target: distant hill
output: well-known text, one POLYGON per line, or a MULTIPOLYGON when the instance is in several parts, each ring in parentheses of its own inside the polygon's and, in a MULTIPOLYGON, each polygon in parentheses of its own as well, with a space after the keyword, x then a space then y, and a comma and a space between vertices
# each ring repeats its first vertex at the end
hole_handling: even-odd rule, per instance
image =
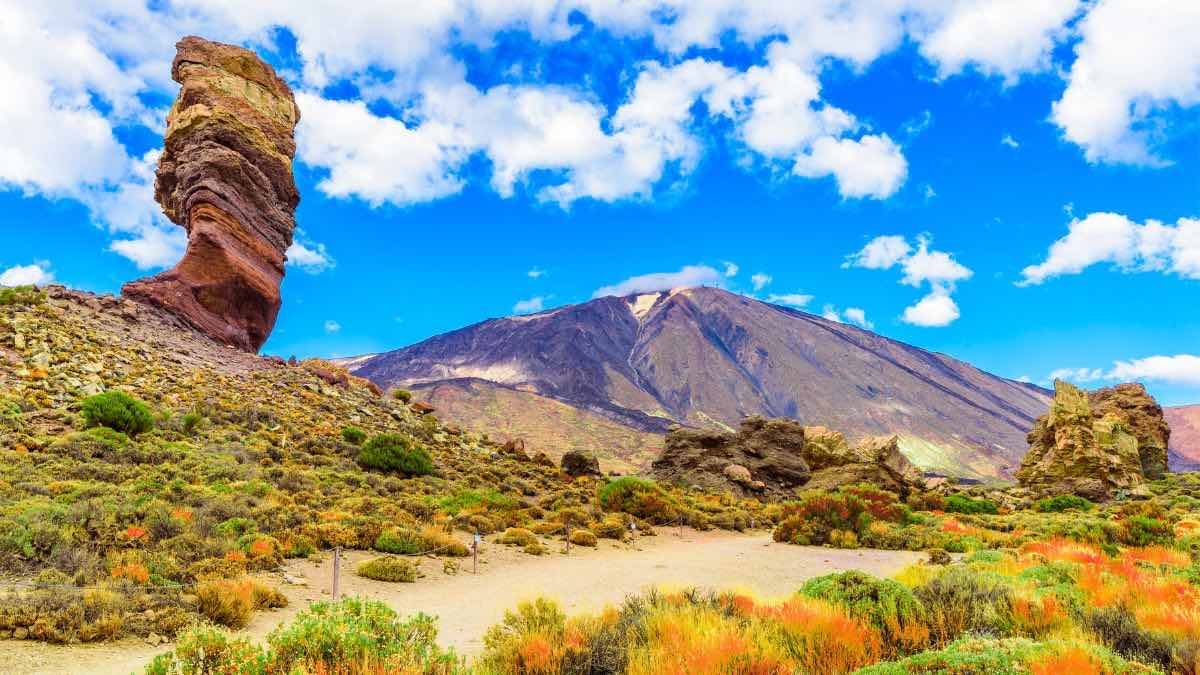
POLYGON ((1174 471, 1200 471, 1200 405, 1164 408, 1164 415, 1171 429, 1169 456, 1170 469, 1174 471))
POLYGON ((973 478, 1010 478, 1026 450, 1025 434, 1050 403, 1048 390, 989 374, 961 361, 889 339, 869 331, 714 288, 693 288, 625 297, 604 297, 535 314, 487 320, 395 351, 344 361, 352 371, 383 386, 414 389, 440 409, 439 414, 469 427, 525 437, 534 447, 552 452, 589 445, 618 464, 644 466, 656 453, 659 435, 673 423, 728 428, 748 414, 795 418, 806 424, 828 426, 852 436, 900 433, 905 454, 925 470, 973 478))

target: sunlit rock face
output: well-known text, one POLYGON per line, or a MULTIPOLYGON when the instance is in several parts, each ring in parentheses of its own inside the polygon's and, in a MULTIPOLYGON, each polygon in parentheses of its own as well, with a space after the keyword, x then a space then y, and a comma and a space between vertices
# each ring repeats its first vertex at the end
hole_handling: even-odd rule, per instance
POLYGON ((284 273, 285 253, 292 240, 299 194, 291 171, 295 149, 294 130, 300 116, 292 92, 272 68, 247 49, 188 36, 178 43, 171 76, 183 86, 168 116, 164 147, 156 173, 155 195, 168 218, 188 230, 188 245, 183 259, 171 270, 124 285, 124 296, 163 309, 216 340, 254 353, 271 334, 281 305, 280 286, 284 273))

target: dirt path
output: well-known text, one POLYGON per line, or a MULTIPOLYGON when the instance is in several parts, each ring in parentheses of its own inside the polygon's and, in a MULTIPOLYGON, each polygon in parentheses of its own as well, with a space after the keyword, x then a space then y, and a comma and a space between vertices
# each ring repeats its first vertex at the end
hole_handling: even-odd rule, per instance
MULTIPOLYGON (((569 556, 561 553, 561 543, 550 543, 552 553, 538 558, 505 546, 485 544, 478 574, 472 575, 470 558, 460 560, 461 571, 453 576, 445 574, 440 561, 421 558, 424 575, 416 584, 389 584, 356 577, 355 565, 372 554, 352 551, 344 556, 341 574, 343 593, 381 599, 404 614, 420 611, 439 617, 439 643, 471 657, 480 651, 482 634, 520 601, 541 595, 557 599, 568 614, 599 609, 651 586, 682 587, 692 586, 744 590, 767 600, 791 594, 806 579, 833 571, 855 569, 886 577, 925 556, 914 552, 812 548, 771 543, 769 534, 737 534, 719 531, 707 532, 661 530, 658 536, 644 538, 632 545, 604 541, 595 549, 572 547, 569 556)), ((152 647, 140 641, 127 640, 109 644, 60 646, 14 641, 0 641, 0 663, 7 672, 49 674, 84 673, 103 675, 139 674, 150 660, 170 646, 152 647)), ((285 571, 288 578, 306 580, 304 585, 285 583, 281 573, 270 579, 290 598, 289 608, 256 615, 245 633, 261 641, 278 623, 287 621, 313 601, 327 599, 332 564, 327 558, 292 562, 285 571)))

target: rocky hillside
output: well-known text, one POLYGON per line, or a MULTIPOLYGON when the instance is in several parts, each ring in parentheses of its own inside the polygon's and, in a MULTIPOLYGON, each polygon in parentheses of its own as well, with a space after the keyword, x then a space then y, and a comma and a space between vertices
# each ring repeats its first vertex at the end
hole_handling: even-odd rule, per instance
POLYGON ((605 297, 532 315, 492 319, 395 351, 356 360, 348 367, 381 386, 416 389, 450 418, 470 428, 503 428, 505 434, 525 436, 534 447, 550 450, 589 444, 619 461, 642 466, 657 453, 644 434, 664 434, 671 424, 730 430, 745 416, 787 417, 841 431, 851 438, 896 433, 906 456, 927 471, 977 478, 1011 477, 1026 450, 1025 435, 1051 398, 1044 389, 991 375, 968 364, 841 323, 712 288, 693 288, 621 298, 605 297), (548 399, 578 410, 549 426, 542 414, 548 399), (604 429, 598 439, 587 427, 604 429))
POLYGON ((1164 415, 1171 429, 1169 456, 1171 471, 1200 471, 1200 405, 1167 408, 1164 408, 1164 415))

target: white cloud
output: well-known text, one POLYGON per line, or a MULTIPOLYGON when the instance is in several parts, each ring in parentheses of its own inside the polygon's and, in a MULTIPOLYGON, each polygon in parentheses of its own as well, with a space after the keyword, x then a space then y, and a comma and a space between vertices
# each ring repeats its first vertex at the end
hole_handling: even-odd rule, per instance
POLYGON ((937 194, 935 190, 932 185, 926 184, 924 187, 924 195, 927 200, 934 198, 937 194))
POLYGON ((544 310, 546 300, 548 300, 548 296, 537 296, 524 300, 520 300, 513 305, 512 311, 516 314, 526 314, 540 312, 544 310))
POLYGON ((923 327, 940 327, 948 325, 960 317, 960 313, 957 305, 951 297, 957 283, 970 278, 974 272, 954 259, 953 255, 944 251, 930 250, 931 239, 926 235, 918 235, 916 249, 903 237, 896 235, 875 237, 859 251, 848 256, 842 268, 856 267, 885 270, 898 266, 903 273, 900 283, 915 287, 928 284, 930 291, 915 304, 905 309, 901 317, 904 322, 923 327))
POLYGON ((1024 268, 1019 285, 1035 285, 1055 276, 1077 274, 1093 265, 1106 263, 1123 272, 1137 272, 1156 271, 1173 273, 1185 278, 1200 279, 1200 218, 1180 218, 1173 226, 1152 219, 1140 224, 1121 214, 1098 212, 1073 220, 1068 227, 1068 233, 1051 245, 1043 262, 1024 268))
POLYGON ((608 296, 620 296, 697 286, 720 286, 724 277, 720 271, 705 265, 689 265, 676 272, 650 273, 629 278, 616 284, 599 288, 593 294, 593 298, 608 296))
POLYGON ((299 160, 324 174, 318 188, 330 196, 403 206, 460 193, 476 166, 490 166, 490 187, 505 197, 527 190, 532 198, 568 207, 578 200, 647 199, 682 187, 713 144, 712 134, 728 129, 739 165, 766 168, 772 177, 832 178, 845 199, 884 199, 896 193, 906 180, 909 165, 893 135, 912 133, 912 125, 880 130, 823 99, 820 82, 828 66, 841 62, 857 73, 901 45, 914 44, 944 78, 969 68, 1011 80, 1049 67, 1051 48, 1064 42, 1071 17, 1086 7, 1067 89, 1052 115, 1068 139, 1083 146, 1093 160, 1158 162, 1143 146, 1158 138, 1163 110, 1200 101, 1196 2, 1101 0, 1085 7, 1079 1, 919 0, 775 2, 731 0, 627 2, 604 0, 468 0, 427 3, 418 10, 398 12, 392 3, 360 2, 352 13, 331 2, 197 0, 187 3, 64 0, 52 3, 7 3, 0 29, 0 89, 17 94, 0 99, 0 188, 85 203, 99 224, 120 240, 111 248, 144 267, 169 266, 182 252, 183 234, 165 224, 152 201, 152 164, 123 146, 115 130, 123 126, 161 134, 164 110, 154 107, 177 90, 168 77, 174 42, 183 34, 198 34, 275 49, 279 34, 294 35, 299 69, 289 74, 304 113, 298 130, 299 160), (623 68, 631 87, 610 106, 603 105, 590 80, 552 86, 520 75, 484 91, 470 83, 454 48, 464 44, 490 50, 502 31, 526 31, 540 44, 550 45, 578 34, 577 12, 619 38, 648 38, 664 52, 623 68), (691 55, 730 42, 764 50, 761 62, 742 70, 691 55), (361 94, 358 100, 333 101, 314 93, 345 79, 361 94))
POLYGON ((773 279, 770 275, 760 272, 751 276, 751 282, 755 291, 759 291, 767 285, 771 283, 773 279))
POLYGON ((814 296, 808 294, 796 293, 788 294, 769 294, 765 300, 770 303, 791 306, 799 308, 805 307, 812 300, 814 296))
POLYGON ((0 273, 0 286, 10 287, 28 285, 43 285, 53 282, 55 276, 49 269, 49 264, 45 262, 36 262, 28 265, 17 265, 9 268, 0 273))
POLYGON ((722 263, 724 266, 724 271, 723 273, 725 277, 730 278, 735 277, 741 269, 736 263, 726 261, 722 263))
POLYGON ((1155 381, 1179 385, 1200 386, 1200 356, 1187 354, 1159 355, 1125 361, 1115 361, 1112 367, 1107 370, 1096 368, 1067 368, 1055 370, 1048 375, 1048 380, 1061 379, 1082 383, 1096 382, 1102 380, 1123 382, 1132 381, 1155 381))
POLYGON ((972 276, 972 271, 956 261, 951 254, 941 251, 928 251, 929 238, 923 235, 918 237, 918 247, 916 251, 903 258, 900 262, 904 275, 901 282, 918 288, 922 283, 927 282, 936 287, 947 287, 972 276))
POLYGON ((864 136, 858 140, 825 136, 815 141, 810 152, 797 158, 793 173, 800 176, 815 177, 831 175, 836 178, 840 193, 845 198, 885 198, 895 193, 907 177, 907 163, 898 146, 886 134, 864 136))
POLYGON ((1077 26, 1081 39, 1075 47, 1076 57, 1067 74, 1068 86, 1052 109, 1051 119, 1061 128, 1066 139, 1082 147, 1089 162, 1122 162, 1158 166, 1167 163, 1154 150, 1161 138, 1160 124, 1168 120, 1172 111, 1200 104, 1200 15, 1200 4, 1192 0, 1100 0, 1077 26))
POLYGON ((1118 361, 1104 377, 1111 380, 1150 380, 1189 385, 1200 386, 1200 356, 1184 354, 1171 356, 1160 355, 1129 361, 1118 361))
POLYGON ((867 319, 863 309, 855 307, 849 307, 841 311, 837 310, 832 304, 827 304, 823 306, 822 317, 828 320, 843 323, 856 325, 862 328, 869 330, 874 328, 874 324, 867 319))
POLYGON ((847 321, 866 329, 871 329, 874 327, 873 323, 867 320, 864 309, 853 307, 848 307, 842 312, 847 321))
POLYGON ((945 291, 936 289, 905 310, 901 318, 903 322, 922 327, 944 327, 959 318, 960 312, 955 302, 945 291))
POLYGON ((1050 66, 1050 52, 1056 42, 1066 36, 1066 22, 1079 12, 1081 0, 968 0, 947 4, 945 15, 933 17, 937 27, 921 40, 920 52, 938 65, 939 74, 944 77, 961 71, 969 65, 986 74, 1001 76, 1012 83, 1021 73, 1044 70, 1050 66))
POLYGON ((1012 136, 1009 134, 1004 134, 1001 139, 1001 144, 1011 148, 1016 149, 1020 147, 1020 143, 1012 136))
POLYGON ((842 268, 859 267, 870 269, 889 269, 909 255, 912 251, 912 247, 903 236, 897 235, 876 237, 866 244, 863 249, 847 257, 846 261, 842 264, 842 268))
POLYGON ((336 266, 336 261, 328 253, 325 245, 307 239, 303 230, 297 228, 293 242, 286 252, 287 264, 296 267, 309 274, 318 274, 336 266))
POLYGON ((546 271, 535 266, 526 272, 527 276, 532 279, 537 279, 545 275, 546 271))
POLYGON ((336 333, 340 331, 342 327, 337 321, 333 320, 326 320, 323 325, 325 332, 331 334, 336 333))

